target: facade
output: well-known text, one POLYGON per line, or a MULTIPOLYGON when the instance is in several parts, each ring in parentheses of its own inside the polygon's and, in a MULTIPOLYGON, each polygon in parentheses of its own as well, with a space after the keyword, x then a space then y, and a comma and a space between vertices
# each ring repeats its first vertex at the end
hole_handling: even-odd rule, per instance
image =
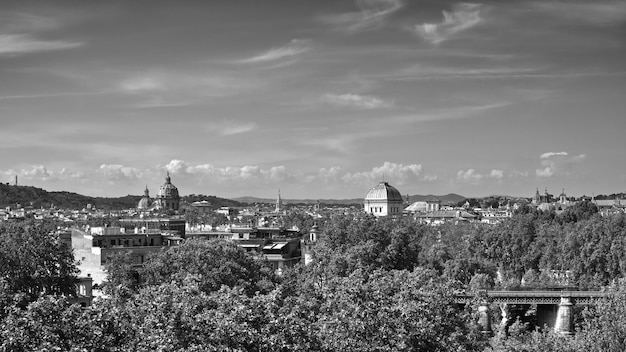
POLYGON ((381 182, 369 190, 364 200, 364 212, 380 217, 385 216, 398 216, 402 214, 403 206, 404 201, 400 192, 394 187, 385 182, 381 182))
POLYGON ((185 238, 186 232, 186 222, 184 218, 170 217, 164 218, 128 218, 119 220, 120 226, 124 229, 125 233, 132 233, 143 234, 152 232, 167 233, 183 238, 185 238))
POLYGON ((178 237, 166 235, 158 231, 147 231, 142 233, 126 232, 124 228, 112 227, 94 227, 86 231, 76 229, 72 229, 71 234, 71 245, 75 256, 79 261, 78 267, 82 276, 87 276, 92 279, 94 284, 102 284, 106 279, 106 274, 104 266, 110 258, 117 254, 132 252, 133 263, 139 265, 143 263, 148 254, 162 250, 163 247, 177 245, 183 240, 178 237))
POLYGON ((441 225, 447 223, 472 222, 477 220, 477 216, 468 212, 459 210, 442 210, 438 211, 425 213, 419 213, 415 215, 415 219, 421 223, 426 224, 433 226, 441 225))
POLYGON ((175 211, 179 210, 180 202, 180 198, 178 190, 176 186, 171 183, 171 178, 168 171, 165 182, 160 188, 155 201, 155 205, 157 209, 175 211))
POLYGON ((311 228, 308 238, 303 238, 301 241, 301 248, 302 256, 304 259, 304 264, 307 265, 311 264, 313 262, 313 258, 312 253, 313 249, 316 245, 319 239, 319 230, 316 224, 311 228))
POLYGON ((214 231, 190 233, 189 238, 221 239, 230 241, 254 256, 264 260, 279 274, 285 269, 291 267, 300 262, 302 256, 300 235, 299 231, 282 227, 267 227, 245 226, 243 227, 231 227, 223 231, 214 231))

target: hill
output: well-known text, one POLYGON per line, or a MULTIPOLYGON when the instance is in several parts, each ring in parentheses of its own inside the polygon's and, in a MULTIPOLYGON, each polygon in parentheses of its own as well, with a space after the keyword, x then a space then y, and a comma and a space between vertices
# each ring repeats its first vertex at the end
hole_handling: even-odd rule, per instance
MULTIPOLYGON (((0 183, 0 207, 14 206, 19 203, 23 206, 32 206, 36 208, 48 208, 52 206, 64 209, 83 209, 89 204, 94 205, 97 209, 110 210, 117 210, 135 208, 142 196, 138 195, 129 195, 121 197, 92 197, 64 191, 52 191, 50 192, 40 188, 29 186, 17 186, 0 183)), ((241 206, 241 203, 234 201, 213 196, 197 195, 193 195, 186 196, 182 196, 181 201, 190 203, 199 200, 206 200, 217 206, 241 206)))
MULTIPOLYGON (((314 204, 318 202, 322 204, 342 205, 361 204, 363 203, 363 198, 354 198, 352 199, 283 199, 283 203, 288 204, 314 204)), ((466 199, 466 197, 457 194, 451 193, 450 194, 438 196, 439 195, 415 195, 409 196, 409 202, 411 203, 417 201, 423 201, 434 197, 442 201, 443 204, 455 204, 466 199)), ((247 196, 235 198, 232 199, 242 203, 252 204, 255 203, 275 203, 277 199, 261 198, 247 196)))
POLYGON ((426 201, 424 200, 435 198, 439 200, 444 204, 455 204, 459 202, 468 199, 465 197, 454 193, 450 193, 445 195, 415 195, 409 196, 409 204, 418 201, 426 201))

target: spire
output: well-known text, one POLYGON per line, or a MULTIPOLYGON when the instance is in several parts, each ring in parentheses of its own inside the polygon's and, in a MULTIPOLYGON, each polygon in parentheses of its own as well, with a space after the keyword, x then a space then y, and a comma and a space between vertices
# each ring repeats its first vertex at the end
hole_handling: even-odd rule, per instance
POLYGON ((170 171, 167 171, 165 181, 166 179, 166 183, 169 184, 171 183, 171 178, 169 172, 170 171))
POLYGON ((275 212, 278 213, 282 211, 282 201, 280 192, 280 188, 278 191, 278 196, 277 198, 275 212))
POLYGON ((144 197, 148 197, 149 199, 149 192, 147 184, 144 191, 144 197))

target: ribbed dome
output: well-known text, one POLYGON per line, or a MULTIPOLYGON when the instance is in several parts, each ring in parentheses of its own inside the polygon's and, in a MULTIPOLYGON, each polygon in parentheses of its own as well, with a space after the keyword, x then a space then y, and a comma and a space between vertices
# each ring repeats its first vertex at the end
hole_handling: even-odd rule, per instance
POLYGON ((390 185, 386 182, 381 182, 374 187, 370 189, 365 198, 365 200, 378 200, 399 201, 404 201, 399 191, 394 187, 390 185))
POLYGON ((145 197, 141 197, 143 198, 139 201, 137 208, 140 209, 147 209, 150 207, 151 203, 150 199, 145 197))
POLYGON ((140 201, 139 202, 137 208, 140 209, 147 209, 150 207, 151 203, 151 201, 149 195, 149 191, 146 184, 146 187, 144 191, 144 195, 140 201))
POLYGON ((175 186, 171 183, 171 179, 168 172, 166 177, 166 181, 160 188, 158 194, 158 198, 178 198, 179 196, 178 190, 176 186, 175 186))

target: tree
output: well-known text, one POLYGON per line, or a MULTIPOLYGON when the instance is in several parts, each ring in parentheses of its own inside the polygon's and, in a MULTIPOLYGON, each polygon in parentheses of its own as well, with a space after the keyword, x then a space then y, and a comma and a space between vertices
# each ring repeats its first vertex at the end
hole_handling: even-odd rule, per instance
POLYGON ((4 295, 23 294, 27 301, 32 301, 42 294, 75 295, 76 276, 78 272, 71 249, 59 239, 51 223, 20 222, 22 223, 8 223, 0 225, 0 278, 2 278, 2 288, 4 295))
POLYGON ((276 280, 271 269, 263 264, 260 259, 255 259, 242 249, 232 243, 221 240, 210 240, 188 239, 179 246, 170 248, 150 255, 140 271, 140 276, 144 285, 159 285, 163 283, 174 282, 182 283, 188 276, 192 275, 203 292, 217 291, 224 285, 231 287, 242 287, 246 293, 252 295, 257 291, 266 292, 272 289, 276 280))

